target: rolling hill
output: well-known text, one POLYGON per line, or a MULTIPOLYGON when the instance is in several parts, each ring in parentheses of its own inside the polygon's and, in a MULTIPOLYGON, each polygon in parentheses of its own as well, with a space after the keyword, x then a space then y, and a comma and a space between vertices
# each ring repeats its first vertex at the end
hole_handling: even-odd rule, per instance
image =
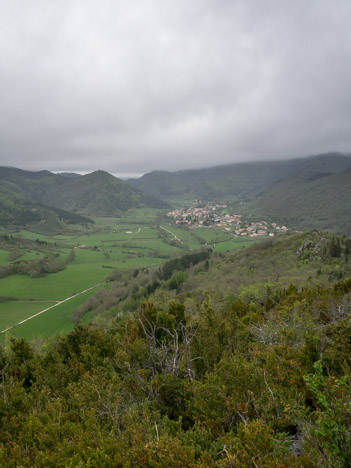
POLYGON ((327 229, 340 234, 351 235, 351 168, 336 174, 321 172, 309 172, 286 178, 277 182, 257 196, 255 200, 249 204, 251 211, 261 215, 298 229, 304 229, 312 227, 320 229, 327 229))
POLYGON ((273 161, 240 163, 203 169, 172 172, 162 171, 156 171, 146 174, 139 179, 128 179, 129 184, 154 196, 172 201, 172 199, 182 198, 207 200, 243 199, 254 196, 277 181, 290 176, 315 171, 336 173, 351 167, 351 156, 338 153, 328 153, 323 155, 280 161, 273 161))
POLYGON ((56 231, 63 223, 74 224, 87 224, 93 222, 88 218, 77 213, 86 214, 90 216, 121 216, 127 209, 143 207, 166 208, 167 204, 148 195, 105 172, 99 171, 83 176, 68 176, 57 175, 47 171, 32 172, 14 168, 1 167, 0 172, 0 222, 3 227, 16 226, 25 226, 38 224, 50 226, 56 231))
POLYGON ((198 170, 171 172, 152 172, 128 183, 156 196, 162 196, 170 201, 193 200, 234 202, 235 209, 249 215, 265 218, 298 229, 307 229, 311 228, 326 229, 339 234, 351 234, 351 156, 338 153, 329 153, 318 156, 282 161, 274 161, 243 163, 198 170))
POLYGON ((70 211, 99 216, 121 216, 123 212, 131 208, 147 207, 160 208, 166 208, 168 204, 136 189, 127 184, 121 180, 104 171, 94 171, 96 172, 76 178, 64 179, 64 183, 59 185, 55 185, 44 194, 43 200, 46 204, 70 211))
POLYGON ((6 228, 20 228, 25 227, 44 232, 56 232, 66 230, 67 225, 73 225, 77 224, 82 225, 95 224, 91 219, 75 213, 71 213, 61 209, 44 205, 40 203, 29 200, 21 193, 16 193, 16 191, 0 186, 0 226, 6 228))

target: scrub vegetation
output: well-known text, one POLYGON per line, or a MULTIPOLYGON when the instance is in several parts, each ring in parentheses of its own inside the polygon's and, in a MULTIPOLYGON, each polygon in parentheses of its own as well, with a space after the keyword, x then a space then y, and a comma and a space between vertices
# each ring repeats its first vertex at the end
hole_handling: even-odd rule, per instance
POLYGON ((108 291, 100 290, 90 298, 89 320, 94 313, 96 318, 86 325, 77 316, 75 330, 44 341, 27 342, 21 338, 8 337, 0 352, 0 460, 3 466, 63 466, 178 467, 349 467, 351 462, 351 448, 349 434, 351 427, 350 333, 351 293, 349 240, 317 231, 303 234, 286 235, 228 253, 188 252, 159 266, 111 272, 108 291))

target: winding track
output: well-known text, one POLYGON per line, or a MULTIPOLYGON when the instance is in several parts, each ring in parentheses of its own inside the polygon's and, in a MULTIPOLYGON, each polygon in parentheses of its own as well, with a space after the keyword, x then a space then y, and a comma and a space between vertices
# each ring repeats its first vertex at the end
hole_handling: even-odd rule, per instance
POLYGON ((70 300, 95 288, 105 283, 103 282, 100 283, 92 286, 80 292, 55 303, 55 304, 47 308, 42 310, 31 316, 7 328, 1 331, 0 330, 0 334, 3 334, 17 326, 18 326, 46 312, 51 309, 60 305, 65 302, 70 300))

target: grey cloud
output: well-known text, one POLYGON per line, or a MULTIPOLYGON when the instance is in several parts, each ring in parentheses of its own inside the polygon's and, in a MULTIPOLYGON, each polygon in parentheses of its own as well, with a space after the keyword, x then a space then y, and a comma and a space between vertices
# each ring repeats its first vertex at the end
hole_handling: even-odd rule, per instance
POLYGON ((137 0, 130 2, 123 0, 63 0, 56 2, 45 0, 10 1, 0 0, 0 164, 35 169, 90 171, 100 168, 115 173, 139 173, 157 169, 177 169, 264 158, 282 158, 335 150, 350 152, 351 83, 351 4, 346 0, 312 0, 308 2, 284 0, 137 0))

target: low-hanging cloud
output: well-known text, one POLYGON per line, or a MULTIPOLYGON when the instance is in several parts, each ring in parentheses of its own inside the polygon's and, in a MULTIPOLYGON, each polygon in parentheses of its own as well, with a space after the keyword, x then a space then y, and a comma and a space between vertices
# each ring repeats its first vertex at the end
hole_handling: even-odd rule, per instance
POLYGON ((351 148, 351 92, 351 3, 346 0, 251 0, 133 0, 62 0, 55 2, 43 0, 0 2, 0 164, 32 169, 87 171, 101 168, 115 173, 141 173, 156 169, 182 169, 249 160, 283 158, 335 150, 349 152, 351 148))

